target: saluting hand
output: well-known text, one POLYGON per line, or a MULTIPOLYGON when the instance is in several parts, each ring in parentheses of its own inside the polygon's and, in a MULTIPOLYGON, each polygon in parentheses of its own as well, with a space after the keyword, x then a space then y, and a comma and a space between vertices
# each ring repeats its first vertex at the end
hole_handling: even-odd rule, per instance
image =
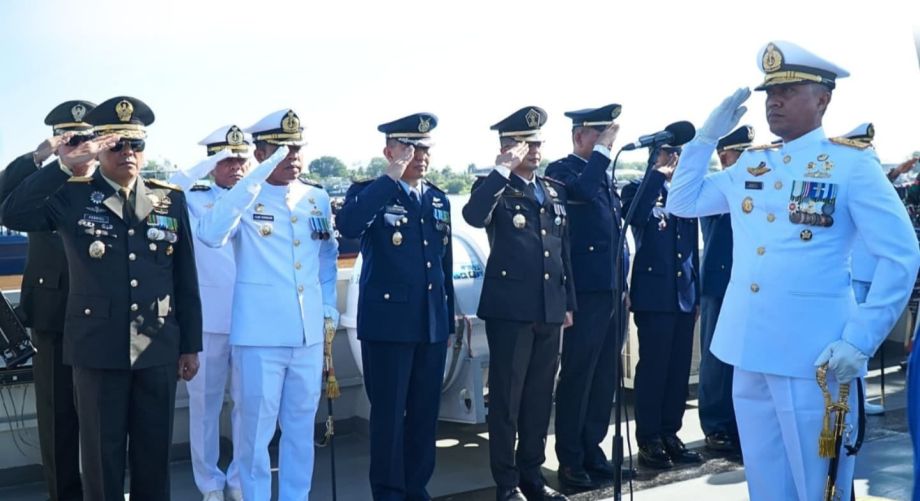
POLYGON ((661 165, 657 166, 656 170, 660 172, 665 175, 666 179, 670 180, 672 178, 674 170, 675 170, 679 160, 679 154, 671 152, 667 157, 666 161, 661 165))
POLYGON ((68 132, 61 135, 51 137, 46 139, 36 147, 32 155, 36 165, 40 165, 53 154, 56 154, 59 147, 67 142, 75 134, 72 132, 68 132))
POLYGON ((189 354, 181 354, 179 358, 178 364, 177 377, 189 382, 197 373, 199 369, 199 361, 197 353, 191 353, 189 354))
POLYGON ((119 134, 111 134, 102 136, 84 142, 60 158, 61 162, 73 171, 75 175, 83 175, 75 170, 75 166, 84 166, 89 162, 97 158, 99 152, 109 149, 116 145, 120 139, 119 134))
POLYGON ((596 141, 595 140, 595 145, 601 145, 609 149, 611 149, 614 142, 615 142, 620 126, 620 125, 616 123, 612 123, 605 128, 598 137, 596 141))
POLYGON ((521 164, 528 153, 529 149, 529 145, 525 142, 519 142, 498 155, 495 162, 497 166, 500 165, 512 170, 516 168, 521 164))
POLYGON ((399 150, 391 160, 387 168, 386 174, 395 181, 400 179, 409 163, 410 163, 414 156, 415 150, 414 146, 401 143, 399 143, 399 150))

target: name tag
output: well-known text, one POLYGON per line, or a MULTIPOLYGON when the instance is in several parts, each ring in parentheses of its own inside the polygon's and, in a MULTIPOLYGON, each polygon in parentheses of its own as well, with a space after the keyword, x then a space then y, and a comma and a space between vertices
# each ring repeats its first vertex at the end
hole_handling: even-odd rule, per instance
POLYGON ((762 190, 763 188, 763 182, 757 181, 745 181, 745 189, 748 190, 762 190))
POLYGON ((254 213, 253 215, 253 219, 257 221, 274 221, 274 217, 273 215, 254 213))

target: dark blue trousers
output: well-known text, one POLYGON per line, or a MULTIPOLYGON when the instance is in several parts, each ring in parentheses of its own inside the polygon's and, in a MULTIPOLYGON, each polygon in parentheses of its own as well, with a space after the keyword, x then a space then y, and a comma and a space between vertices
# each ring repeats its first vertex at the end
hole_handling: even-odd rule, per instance
POLYGON ((555 435, 556 439, 555 451, 561 465, 579 468, 605 462, 607 458, 600 444, 607 433, 617 380, 617 369, 623 339, 616 340, 616 321, 612 316, 614 303, 612 293, 607 291, 577 293, 577 301, 579 308, 575 313, 573 326, 564 331, 560 373, 556 391, 555 435))
POLYGON ((701 357, 699 379, 699 415, 702 428, 705 434, 724 433, 734 436, 738 435, 734 411, 732 395, 733 367, 721 361, 709 351, 723 299, 718 296, 703 295, 701 299, 700 351, 701 357))
POLYGON ((634 316, 639 340, 639 361, 636 368, 635 389, 636 438, 639 443, 674 434, 681 428, 687 398, 695 319, 694 313, 635 312, 634 316))
POLYGON ((370 418, 370 481, 374 501, 394 500, 427 501, 431 499, 426 490, 426 486, 434 471, 436 450, 435 446, 440 397, 446 357, 446 341, 435 343, 410 343, 362 341, 362 361, 366 391, 371 405, 370 418))

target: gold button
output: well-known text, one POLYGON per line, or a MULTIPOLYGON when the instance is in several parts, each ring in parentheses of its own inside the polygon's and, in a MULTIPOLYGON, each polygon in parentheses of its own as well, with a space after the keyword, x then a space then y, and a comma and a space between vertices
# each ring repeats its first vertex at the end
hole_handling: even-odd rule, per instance
POLYGON ((427 263, 426 261, 426 265, 429 270, 432 266, 430 261, 428 261, 427 263))
POLYGON ((519 210, 518 211, 521 209, 520 205, 515 205, 515 210, 519 210))
POLYGON ((295 246, 299 246, 301 242, 299 239, 295 239, 293 242, 294 247, 295 246))
POLYGON ((43 278, 39 278, 38 282, 39 284, 43 284, 44 283, 44 279, 43 278))
POLYGON ((677 273, 677 277, 681 277, 682 275, 682 271, 678 271, 677 273))
POLYGON ((683 258, 682 257, 682 254, 681 253, 677 253, 678 260, 679 259, 683 258))
POLYGON ((501 272, 501 276, 505 277, 506 275, 507 277, 507 273, 506 270, 502 270, 501 272))
POLYGON ((304 286, 299 284, 297 289, 299 293, 302 293, 304 289, 304 286))
POLYGON ((544 256, 548 258, 549 256, 550 258, 550 252, 547 250, 544 251, 544 256))
POLYGON ((300 262, 296 262, 294 265, 295 269, 299 270, 303 267, 302 266, 300 262))
POLYGON ((136 254, 134 253, 129 253, 128 258, 131 261, 135 261, 136 259, 136 254))
POLYGON ((765 253, 765 247, 761 246, 762 247, 758 247, 756 251, 758 255, 764 255, 765 253))
POLYGON ((128 233, 128 236, 133 236, 135 234, 135 230, 133 229, 129 229, 127 233, 128 233))
POLYGON ((131 287, 136 287, 138 286, 138 282, 136 279, 132 279, 130 282, 131 287))
POLYGON ((433 288, 433 284, 429 283, 428 285, 428 289, 430 292, 433 288))
POLYGON ((782 189, 783 185, 782 181, 778 180, 774 183, 774 185, 775 189, 780 190, 778 189, 782 189))
POLYGON ((594 251, 594 247, 593 245, 588 247, 589 252, 593 252, 594 251))
POLYGON ((758 284, 754 283, 750 286, 751 291, 755 293, 759 292, 760 288, 758 284))
POLYGON ((424 246, 428 246, 428 242, 427 240, 423 240, 423 244, 424 246))
POLYGON ((131 303, 130 310, 133 311, 138 311, 139 307, 136 303, 132 304, 131 303))
POLYGON ((294 223, 296 223, 298 220, 297 216, 295 215, 294 214, 291 218, 291 222, 294 223))
POLYGON ((774 222, 776 218, 774 214, 773 213, 769 213, 767 217, 768 222, 774 222))
POLYGON ((389 300, 390 299, 390 295, 389 293, 385 293, 383 296, 385 300, 389 300))
POLYGON ((541 235, 544 236, 548 233, 546 231, 545 229, 541 229, 541 235))
POLYGON ((791 162, 791 156, 789 155, 785 155, 783 158, 784 165, 785 164, 787 164, 791 162))
POLYGON ((86 308, 84 311, 84 314, 87 316, 91 315, 92 311, 90 308, 86 308))
POLYGON ((550 276, 549 273, 545 273, 544 275, 544 279, 547 280, 549 280, 550 276))

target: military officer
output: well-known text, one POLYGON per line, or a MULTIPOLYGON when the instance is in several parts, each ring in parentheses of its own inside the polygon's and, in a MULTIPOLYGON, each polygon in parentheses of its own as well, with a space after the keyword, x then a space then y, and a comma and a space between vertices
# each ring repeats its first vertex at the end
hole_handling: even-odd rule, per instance
POLYGON ((530 105, 515 112, 491 127, 499 133, 501 153, 496 160, 496 168, 487 176, 477 180, 463 212, 464 219, 472 226, 486 229, 491 247, 477 315, 485 320, 490 356, 488 431, 490 438, 490 462, 499 500, 568 499, 546 486, 540 468, 545 459, 544 450, 553 397, 553 385, 559 358, 559 339, 562 328, 571 325, 576 303, 570 263, 565 188, 561 183, 534 175, 540 163, 542 141, 540 130, 547 118, 546 111, 530 105))
POLYGON ((694 328, 699 306, 699 290, 698 223, 696 219, 679 217, 668 213, 664 208, 669 193, 669 183, 681 149, 665 145, 659 151, 655 169, 648 173, 647 187, 641 196, 637 196, 639 181, 632 182, 622 189, 624 212, 636 203, 635 215, 631 223, 636 249, 631 279, 630 298, 639 340, 639 362, 636 368, 635 384, 636 400, 636 436, 639 449, 639 463, 650 468, 664 469, 672 467, 674 463, 692 463, 701 461, 699 454, 687 450, 677 433, 681 427, 688 390, 694 328))
POLYGON ((188 381, 198 369, 197 353, 201 348, 201 309, 190 228, 184 194, 171 185, 138 177, 143 162, 147 127, 155 118, 148 105, 133 97, 121 96, 106 100, 83 117, 101 137, 86 142, 22 182, 4 203, 4 222, 11 228, 27 231, 58 231, 69 263, 70 284, 64 333, 64 361, 72 365, 81 442, 84 496, 91 500, 123 500, 125 453, 128 444, 132 499, 169 500, 169 459, 177 375, 188 381), (72 176, 74 169, 98 156, 100 166, 92 176, 72 176))
MULTIPOLYGON (((37 351, 33 359, 33 372, 36 396, 36 410, 43 470, 50 500, 81 500, 82 494, 79 465, 79 434, 78 419, 73 398, 73 381, 71 369, 64 365, 62 356, 65 309, 68 290, 68 273, 66 257, 60 238, 55 232, 28 232, 28 256, 22 282, 19 311, 24 319, 24 325, 31 328, 31 337, 37 351)), ((59 104, 45 117, 45 124, 52 127, 53 136, 43 141, 36 149, 17 158, 0 175, 0 201, 4 200, 26 178, 35 172, 54 154, 65 155, 84 142, 92 138, 92 126, 83 120, 85 115, 95 107, 94 103, 82 100, 73 100, 59 104)), ((90 174, 96 163, 94 158, 73 168, 83 174, 90 174)))
MULTIPOLYGON (((731 395, 733 367, 715 357, 710 351, 710 345, 732 269, 732 229, 730 216, 726 213, 699 218, 704 241, 701 267, 700 368, 698 392, 700 423, 705 435, 705 446, 714 452, 736 454, 741 453, 731 395)), ((750 146, 754 137, 754 129, 748 125, 743 125, 718 141, 716 151, 723 171, 733 166, 743 151, 750 146)))
POLYGON ((429 113, 416 113, 379 126, 378 130, 386 135, 386 145, 383 152, 389 163, 387 171, 377 179, 353 184, 336 219, 339 231, 347 238, 361 238, 362 263, 358 315, 358 335, 360 340, 365 387, 371 405, 370 422, 371 453, 370 480, 374 500, 431 500, 425 488, 435 466, 435 437, 448 334, 454 333, 450 204, 445 193, 425 178, 429 163, 430 133, 437 125, 437 118, 429 113))
MULTIPOLYGON (((227 468, 226 474, 218 467, 220 431, 219 420, 224 401, 225 391, 232 367, 229 340, 231 310, 235 272, 233 247, 229 245, 214 249, 199 241, 195 247, 195 252, 203 314, 203 349, 200 359, 199 376, 186 384, 189 395, 189 436, 193 474, 196 485, 206 501, 219 501, 224 499, 225 490, 229 499, 236 501, 241 499, 238 463, 234 456, 227 468)), ((197 237, 197 223, 204 213, 212 207, 219 196, 231 188, 242 178, 248 167, 251 137, 235 125, 224 125, 199 142, 207 151, 207 158, 188 169, 177 171, 169 180, 186 191, 190 222, 197 237), (195 184, 198 180, 210 174, 213 178, 212 184, 195 184)), ((235 385, 231 385, 233 404, 231 414, 231 431, 234 448, 239 446, 239 412, 241 405, 235 385)))
MULTIPOLYGON (((706 176, 707 164, 718 139, 732 129, 746 110, 741 104, 750 96, 750 89, 740 88, 716 108, 686 148, 673 182, 667 209, 678 216, 693 217, 729 212, 734 230, 734 266, 710 351, 734 368, 733 397, 750 495, 753 500, 795 499, 803 501, 823 498, 829 460, 819 457, 818 442, 825 415, 824 396, 815 380, 816 367, 828 363, 828 387, 836 400, 839 383, 848 383, 866 372, 866 362, 901 314, 920 263, 920 252, 906 213, 871 150, 852 140, 825 137, 821 123, 838 79, 849 75, 844 69, 790 42, 770 42, 758 53, 765 80, 756 89, 766 91, 766 118, 772 133, 782 138, 782 144, 748 148, 740 157, 735 168, 706 176), (867 300, 857 306, 851 287, 848 261, 854 235, 861 233, 870 253, 878 259, 867 300)), ((840 450, 835 494, 841 499, 849 499, 855 458, 840 450)), ((855 391, 850 392, 849 407, 855 409, 855 391)))
POLYGON ((616 299, 612 295, 617 280, 625 291, 625 274, 614 275, 614 263, 618 252, 627 253, 626 248, 617 249, 621 217, 621 202, 613 178, 606 173, 611 161, 611 148, 620 126, 614 122, 621 112, 620 104, 611 104, 596 108, 565 112, 572 121, 573 154, 549 164, 546 175, 565 184, 570 231, 573 275, 578 311, 574 313, 574 324, 564 332, 560 374, 556 390, 555 447, 560 466, 559 481, 571 489, 593 488, 599 480, 613 479, 615 472, 600 445, 607 432, 617 380, 616 367, 622 341, 616 338, 618 319, 612 319, 616 299))
POLYGON ((216 200, 199 222, 199 240, 215 248, 233 240, 236 268, 230 336, 238 397, 242 403, 238 459, 243 498, 249 501, 270 500, 272 475, 268 447, 279 421, 282 431, 279 454, 279 500, 307 499, 310 490, 314 456, 313 440, 314 422, 321 391, 324 317, 338 323, 336 305, 337 243, 332 234, 330 200, 323 188, 301 177, 304 141, 300 119, 292 109, 284 109, 271 113, 246 130, 252 134, 255 147, 254 156, 261 163, 216 200))

